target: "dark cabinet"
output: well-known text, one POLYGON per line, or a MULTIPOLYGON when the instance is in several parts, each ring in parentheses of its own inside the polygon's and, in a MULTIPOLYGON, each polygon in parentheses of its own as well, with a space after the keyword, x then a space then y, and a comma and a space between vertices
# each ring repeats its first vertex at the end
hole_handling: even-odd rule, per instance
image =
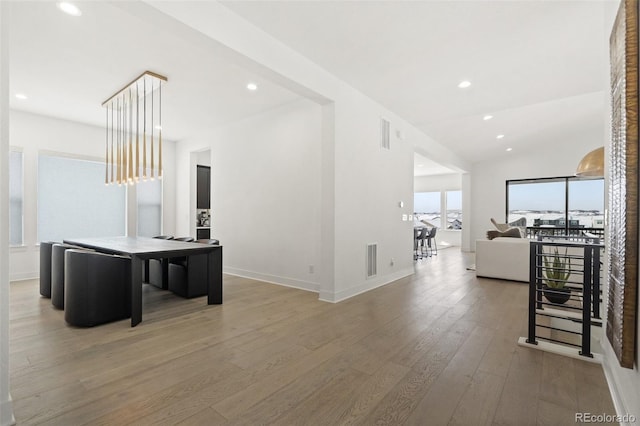
POLYGON ((210 188, 211 174, 210 167, 206 166, 197 165, 197 209, 210 209, 210 188))
POLYGON ((196 231, 197 235, 197 239, 210 239, 210 229, 208 228, 205 228, 201 229, 197 229, 196 231))

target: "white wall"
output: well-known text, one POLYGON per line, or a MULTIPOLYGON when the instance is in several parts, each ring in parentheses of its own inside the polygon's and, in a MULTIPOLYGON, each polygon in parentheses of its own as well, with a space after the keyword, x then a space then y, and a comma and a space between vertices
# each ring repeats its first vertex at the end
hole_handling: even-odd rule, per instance
MULTIPOLYGON (((183 141, 177 144, 178 187, 187 184, 200 152, 204 148, 211 150, 212 182, 212 237, 220 240, 224 248, 224 268, 225 272, 307 289, 318 291, 317 273, 308 272, 311 264, 317 272, 319 266, 320 226, 320 180, 321 106, 306 100, 301 100, 210 131, 208 135, 197 140, 183 141)), ((177 233, 181 235, 189 232, 191 215, 186 206, 190 205, 188 191, 179 192, 176 210, 178 218, 177 233)))
POLYGON ((418 176, 414 177, 414 192, 426 192, 439 191, 458 190, 462 190, 462 174, 448 174, 424 176, 418 176))
POLYGON ((470 248, 475 251, 475 240, 486 238, 486 231, 493 228, 490 222, 490 218, 495 218, 499 223, 505 219, 506 199, 506 180, 549 177, 568 176, 574 175, 577 166, 582 157, 588 152, 604 144, 606 137, 601 123, 594 123, 592 128, 577 129, 575 134, 568 135, 553 141, 546 141, 537 149, 524 152, 513 151, 501 157, 474 164, 470 175, 471 189, 470 248))
MULTIPOLYGON (((24 197, 23 206, 24 238, 22 247, 10 248, 10 280, 34 278, 39 275, 39 251, 37 231, 37 186, 38 154, 42 151, 55 152, 80 157, 104 158, 104 129, 68 121, 12 110, 10 114, 10 145, 23 148, 24 197)), ((163 141, 164 161, 164 183, 163 194, 164 205, 163 224, 166 232, 172 232, 175 225, 175 166, 173 162, 175 147, 173 142, 163 141)), ((128 223, 135 223, 136 207, 135 202, 128 205, 128 223)))
POLYGON ((402 216, 412 214, 413 184, 413 143, 421 139, 421 134, 396 116, 349 87, 344 87, 337 99, 335 105, 335 285, 334 295, 321 292, 320 297, 325 300, 338 301, 413 273, 413 221, 402 221, 402 216), (371 243, 378 243, 378 272, 375 278, 366 279, 366 246, 371 243), (383 116, 391 122, 391 150, 385 150, 380 148, 380 120, 383 116), (404 129, 407 137, 403 140, 398 139, 396 130, 404 129))
MULTIPOLYGON (((181 3, 152 1, 145 3, 118 3, 124 8, 164 27, 169 28, 212 54, 219 54, 322 105, 320 186, 321 190, 320 223, 323 242, 321 248, 320 299, 336 301, 384 284, 413 272, 412 247, 412 222, 402 222, 402 214, 411 214, 411 201, 413 194, 413 151, 417 148, 427 151, 434 160, 452 167, 468 170, 466 162, 381 106, 296 52, 216 2, 181 3), (366 243, 379 243, 378 275, 373 279, 366 280, 364 263, 366 243), (394 149, 383 153, 379 147, 379 132, 381 115, 391 120, 394 149), (397 137, 398 131, 405 137, 401 140, 397 137), (404 200, 403 210, 397 205, 404 200)), ((193 140, 193 150, 206 149, 208 144, 193 140)), ((180 161, 187 161, 187 153, 181 153, 180 161)), ((212 168, 217 167, 214 151, 212 168)))
MULTIPOLYGON (((324 124, 326 108, 304 99, 211 131, 206 137, 177 143, 177 186, 188 185, 194 160, 202 149, 210 149, 212 161, 212 236, 219 239, 225 248, 224 267, 227 272, 320 292, 321 299, 333 301, 343 299, 413 272, 412 245, 412 222, 402 220, 402 215, 412 214, 412 182, 413 146, 410 134, 404 141, 392 136, 391 150, 381 150, 379 132, 381 115, 391 120, 393 130, 404 123, 373 102, 364 102, 356 95, 346 93, 335 117, 334 137, 349 142, 333 145, 334 154, 328 161, 321 151, 326 144, 324 124), (320 276, 327 272, 321 256, 322 241, 329 240, 322 234, 323 184, 327 165, 333 171, 332 219, 335 227, 331 266, 335 267, 329 292, 320 287, 320 276), (366 248, 367 243, 378 243, 378 276, 367 280, 365 272, 366 248), (342 107, 352 111, 349 117, 342 107)), ((186 191, 177 193, 177 234, 188 232, 190 227, 189 195, 186 191)))
MULTIPOLYGON (((630 414, 635 416, 636 422, 640 420, 640 354, 638 348, 638 342, 640 342, 640 316, 636 317, 636 351, 634 367, 631 369, 623 368, 620 366, 615 353, 604 332, 602 337, 601 344, 604 350, 604 357, 603 366, 612 394, 618 414, 630 414)), ((640 307, 640 292, 638 292, 637 306, 640 307)))
POLYGON ((207 150, 196 153, 196 164, 199 165, 206 166, 210 166, 211 164, 211 152, 208 150, 207 150))

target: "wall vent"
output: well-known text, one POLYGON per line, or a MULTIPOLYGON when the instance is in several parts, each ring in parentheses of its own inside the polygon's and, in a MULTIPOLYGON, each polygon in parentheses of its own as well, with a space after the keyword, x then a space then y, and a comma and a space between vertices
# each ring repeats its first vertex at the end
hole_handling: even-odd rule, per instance
POLYGON ((377 243, 367 245, 366 269, 366 277, 369 278, 373 277, 377 275, 377 243))
POLYGON ((384 149, 390 150, 390 123, 387 119, 381 118, 381 128, 380 126, 381 134, 380 132, 381 140, 381 148, 384 149))

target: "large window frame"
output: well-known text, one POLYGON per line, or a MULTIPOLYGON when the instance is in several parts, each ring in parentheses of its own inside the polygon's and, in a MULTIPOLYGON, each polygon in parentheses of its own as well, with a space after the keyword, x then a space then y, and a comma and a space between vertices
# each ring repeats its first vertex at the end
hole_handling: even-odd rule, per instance
POLYGON ((163 220, 164 180, 162 179, 157 179, 138 183, 136 189, 136 212, 137 236, 150 237, 163 234, 163 220), (157 207, 159 210, 159 214, 157 218, 158 222, 158 228, 152 230, 144 224, 145 220, 150 215, 146 212, 142 213, 140 212, 149 207, 157 207), (149 197, 148 194, 142 195, 142 191, 146 190, 148 185, 159 185, 153 191, 159 190, 159 198, 149 197))
MULTIPOLYGON (((577 181, 605 180, 601 177, 587 177, 565 176, 553 177, 522 179, 506 180, 505 185, 505 223, 509 223, 509 213, 510 209, 509 202, 509 192, 510 185, 514 185, 557 182, 564 182, 564 220, 563 227, 556 227, 552 228, 539 226, 527 226, 527 235, 532 238, 540 233, 559 235, 561 231, 563 235, 581 235, 584 230, 602 237, 604 236, 604 227, 572 227, 570 222, 569 215, 570 199, 571 195, 570 190, 570 183, 577 181)), ((604 190, 602 194, 603 202, 605 197, 604 190)))
POLYGON ((447 225, 446 230, 453 231, 461 231, 463 228, 464 218, 462 215, 462 189, 458 190, 450 190, 444 191, 444 205, 443 209, 445 214, 445 218, 447 225), (454 211, 459 211, 459 213, 452 222, 451 228, 449 227, 449 223, 450 215, 453 216, 454 211), (453 209, 451 205, 459 204, 459 209, 453 209), (459 200, 455 200, 452 198, 459 198, 459 200))
POLYGON ((38 152, 37 181, 37 241, 60 241, 65 238, 126 235, 128 210, 127 203, 128 194, 126 186, 104 185, 104 160, 92 157, 42 150, 38 152), (95 193, 94 188, 108 188, 111 193, 93 200, 79 197, 77 190, 82 194, 95 193), (90 173, 86 176, 76 176, 56 171, 56 162, 61 170, 76 172, 80 169, 90 173), (78 224, 71 233, 69 223, 78 224), (51 179, 41 173, 52 171, 51 179), (113 209, 114 206, 121 206, 122 210, 113 209), (110 218, 106 225, 103 217, 110 218), (66 219, 59 219, 62 214, 66 219), (112 191, 123 191, 118 194, 112 191), (65 165, 64 162, 74 162, 65 165), (96 227, 95 223, 102 223, 96 227), (60 198, 59 193, 65 196, 60 198))
POLYGON ((464 225, 462 214, 463 195, 461 189, 445 189, 441 190, 423 191, 414 192, 414 216, 415 220, 418 220, 418 214, 438 213, 439 215, 440 226, 438 228, 441 230, 459 232, 463 229, 464 225), (438 212, 420 212, 416 211, 415 198, 416 194, 438 194, 438 212), (449 228, 449 214, 450 210, 449 201, 449 193, 460 193, 460 225, 456 224, 455 226, 459 226, 458 228, 454 227, 449 228))

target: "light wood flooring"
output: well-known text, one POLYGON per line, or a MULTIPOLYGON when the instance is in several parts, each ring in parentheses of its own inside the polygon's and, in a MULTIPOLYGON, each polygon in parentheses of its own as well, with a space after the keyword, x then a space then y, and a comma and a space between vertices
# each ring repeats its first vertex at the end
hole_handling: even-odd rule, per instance
POLYGON ((527 285, 519 283, 478 278, 464 267, 474 260, 453 247, 416 263, 416 274, 338 304, 319 302, 315 293, 225 275, 223 306, 207 306, 204 298, 186 300, 145 285, 143 323, 131 329, 127 320, 87 329, 66 326, 62 312, 52 308, 50 300, 39 297, 37 280, 11 283, 10 362, 11 391, 17 424, 84 425, 260 425, 485 425, 574 425, 575 412, 615 413, 601 366, 518 346, 517 339, 526 333, 527 285))

